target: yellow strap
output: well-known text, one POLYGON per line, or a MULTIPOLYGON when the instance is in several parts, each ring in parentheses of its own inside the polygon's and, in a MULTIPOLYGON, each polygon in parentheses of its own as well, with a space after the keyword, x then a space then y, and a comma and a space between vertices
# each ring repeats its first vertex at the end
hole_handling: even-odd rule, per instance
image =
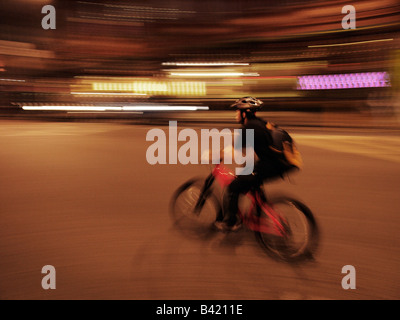
POLYGON ((274 129, 275 125, 273 123, 269 122, 267 122, 266 127, 267 129, 272 130, 274 129))

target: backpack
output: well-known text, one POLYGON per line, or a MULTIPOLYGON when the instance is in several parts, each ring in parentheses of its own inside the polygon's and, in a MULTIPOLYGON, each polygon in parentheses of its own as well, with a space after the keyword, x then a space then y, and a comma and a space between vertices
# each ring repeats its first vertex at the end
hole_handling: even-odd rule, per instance
POLYGON ((299 169, 303 169, 303 163, 302 156, 298 149, 294 140, 287 131, 270 122, 267 122, 266 125, 267 130, 270 132, 273 142, 273 146, 270 146, 271 149, 278 154, 282 156, 281 157, 286 164, 297 167, 299 169))

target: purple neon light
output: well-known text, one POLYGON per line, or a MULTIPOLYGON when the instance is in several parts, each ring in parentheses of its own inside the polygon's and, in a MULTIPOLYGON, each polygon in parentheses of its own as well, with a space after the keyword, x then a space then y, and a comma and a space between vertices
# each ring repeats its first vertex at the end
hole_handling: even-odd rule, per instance
POLYGON ((340 89, 365 88, 376 87, 390 87, 390 81, 389 76, 387 72, 369 72, 365 73, 338 74, 328 75, 320 75, 298 76, 298 90, 317 90, 340 89))

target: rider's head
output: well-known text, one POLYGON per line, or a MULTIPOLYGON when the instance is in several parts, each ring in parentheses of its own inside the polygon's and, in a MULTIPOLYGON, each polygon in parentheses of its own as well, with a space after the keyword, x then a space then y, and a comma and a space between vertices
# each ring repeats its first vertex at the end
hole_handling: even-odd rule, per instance
POLYGON ((256 111, 260 110, 263 103, 262 101, 253 97, 244 97, 235 101, 235 103, 231 105, 231 108, 235 109, 237 113, 237 117, 236 118, 238 122, 243 124, 245 120, 246 119, 250 119, 255 117, 255 115, 256 111))

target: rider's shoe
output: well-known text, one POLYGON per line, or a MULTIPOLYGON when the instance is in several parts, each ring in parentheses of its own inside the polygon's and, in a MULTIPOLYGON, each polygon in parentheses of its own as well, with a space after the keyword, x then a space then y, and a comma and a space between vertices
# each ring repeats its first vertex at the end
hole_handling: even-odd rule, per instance
POLYGON ((224 231, 226 227, 226 223, 222 221, 216 221, 214 224, 214 226, 217 230, 222 231, 224 231))
POLYGON ((231 226, 227 225, 227 231, 230 232, 235 232, 239 230, 242 227, 242 223, 238 222, 237 223, 231 226))
POLYGON ((243 223, 238 222, 235 224, 231 226, 229 225, 227 225, 227 223, 222 221, 218 221, 214 223, 214 227, 215 226, 217 230, 225 232, 234 232, 238 231, 241 228, 242 224, 243 223))

